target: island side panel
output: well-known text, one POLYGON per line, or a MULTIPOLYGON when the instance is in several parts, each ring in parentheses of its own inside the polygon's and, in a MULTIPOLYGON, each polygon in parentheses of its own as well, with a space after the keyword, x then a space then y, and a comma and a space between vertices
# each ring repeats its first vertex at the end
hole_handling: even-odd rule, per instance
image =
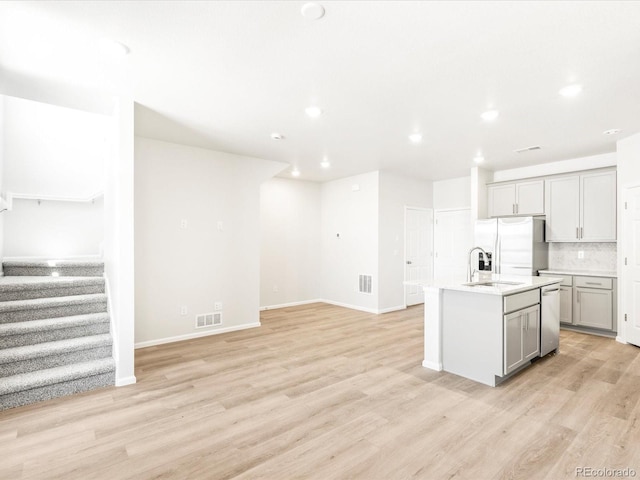
POLYGON ((503 310, 502 305, 503 297, 499 295, 443 290, 441 298, 442 347, 443 370, 492 386, 496 386, 495 375, 501 376, 503 371, 503 310))
POLYGON ((424 359, 422 365, 427 368, 438 371, 442 371, 442 350, 441 339, 442 335, 441 324, 441 315, 440 311, 442 290, 437 287, 424 287, 425 300, 424 309, 424 359))

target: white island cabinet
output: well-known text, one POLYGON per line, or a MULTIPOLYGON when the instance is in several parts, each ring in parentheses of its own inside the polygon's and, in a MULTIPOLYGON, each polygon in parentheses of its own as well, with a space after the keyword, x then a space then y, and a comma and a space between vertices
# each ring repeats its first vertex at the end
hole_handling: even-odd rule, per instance
MULTIPOLYGON (((441 285, 424 284, 425 292, 425 357, 423 366, 456 374, 487 385, 495 386, 530 364, 532 360, 540 356, 541 334, 541 288, 559 284, 562 279, 550 277, 522 277, 494 275, 489 279, 471 284, 441 285)), ((555 318, 556 324, 559 318, 556 311, 555 318)))

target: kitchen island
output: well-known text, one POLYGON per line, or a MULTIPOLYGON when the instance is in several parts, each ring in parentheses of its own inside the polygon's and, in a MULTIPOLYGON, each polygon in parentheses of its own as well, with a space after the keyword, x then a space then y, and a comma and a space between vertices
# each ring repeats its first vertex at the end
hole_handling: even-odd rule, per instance
POLYGON ((489 275, 476 282, 465 282, 443 285, 431 282, 405 282, 423 287, 425 294, 425 354, 423 366, 436 370, 444 370, 494 387, 530 364, 532 360, 557 349, 558 313, 558 286, 562 279, 553 277, 489 275), (545 310, 541 322, 541 310, 545 310))

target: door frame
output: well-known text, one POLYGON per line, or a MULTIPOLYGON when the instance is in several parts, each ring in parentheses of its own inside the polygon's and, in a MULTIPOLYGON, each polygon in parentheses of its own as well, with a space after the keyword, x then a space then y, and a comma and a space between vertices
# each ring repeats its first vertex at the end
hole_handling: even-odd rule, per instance
POLYGON ((623 187, 621 196, 617 197, 621 200, 618 206, 618 256, 617 260, 618 266, 617 299, 617 332, 616 341, 626 344, 629 343, 629 334, 627 330, 628 324, 624 319, 626 313, 630 312, 629 308, 631 299, 628 298, 628 287, 631 281, 628 271, 624 263, 624 258, 629 256, 628 247, 628 243, 630 240, 630 226, 627 217, 627 210, 625 206, 629 199, 630 193, 632 189, 640 188, 640 183, 633 183, 623 187))
MULTIPOLYGON (((430 241, 431 247, 427 261, 431 262, 430 277, 428 280, 433 281, 434 263, 433 253, 434 231, 434 209, 430 207, 419 207, 408 205, 404 205, 404 218, 403 235, 404 239, 403 252, 403 278, 405 282, 407 279, 407 214, 408 210, 415 210, 422 211, 429 214, 430 234, 430 241)), ((407 307, 407 292, 408 286, 404 284, 404 296, 403 301, 405 310, 407 307)))

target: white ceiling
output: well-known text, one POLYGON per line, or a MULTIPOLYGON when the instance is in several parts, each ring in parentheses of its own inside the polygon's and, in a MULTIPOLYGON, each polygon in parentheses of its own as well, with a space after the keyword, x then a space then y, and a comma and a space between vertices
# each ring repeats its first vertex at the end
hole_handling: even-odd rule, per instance
POLYGON ((136 106, 136 135, 290 163, 300 169, 302 180, 324 181, 379 169, 425 179, 440 179, 467 175, 477 152, 482 151, 487 169, 505 169, 615 151, 615 141, 640 131, 640 1, 530 2, 320 1, 327 11, 322 20, 309 20, 300 14, 303 1, 189 1, 47 2, 0 2, 0 92, 40 100, 56 96, 78 104, 85 93, 107 91, 122 78, 131 78, 136 106), (120 65, 103 57, 96 48, 101 37, 117 39, 130 47, 131 53, 120 65), (566 99, 557 90, 570 82, 580 82, 584 89, 579 97, 566 99), (500 116, 491 125, 482 121, 479 114, 491 107, 500 110, 500 116), (313 103, 325 111, 319 119, 308 119, 303 110, 313 103), (407 138, 413 131, 423 132, 423 142, 415 146, 407 138), (539 144, 540 151, 517 154, 513 150, 539 144), (623 130, 618 136, 606 136, 601 132, 615 127, 623 130), (325 155, 333 166, 325 171, 319 165, 325 155), (274 131, 286 137, 279 142, 269 138, 274 131))

